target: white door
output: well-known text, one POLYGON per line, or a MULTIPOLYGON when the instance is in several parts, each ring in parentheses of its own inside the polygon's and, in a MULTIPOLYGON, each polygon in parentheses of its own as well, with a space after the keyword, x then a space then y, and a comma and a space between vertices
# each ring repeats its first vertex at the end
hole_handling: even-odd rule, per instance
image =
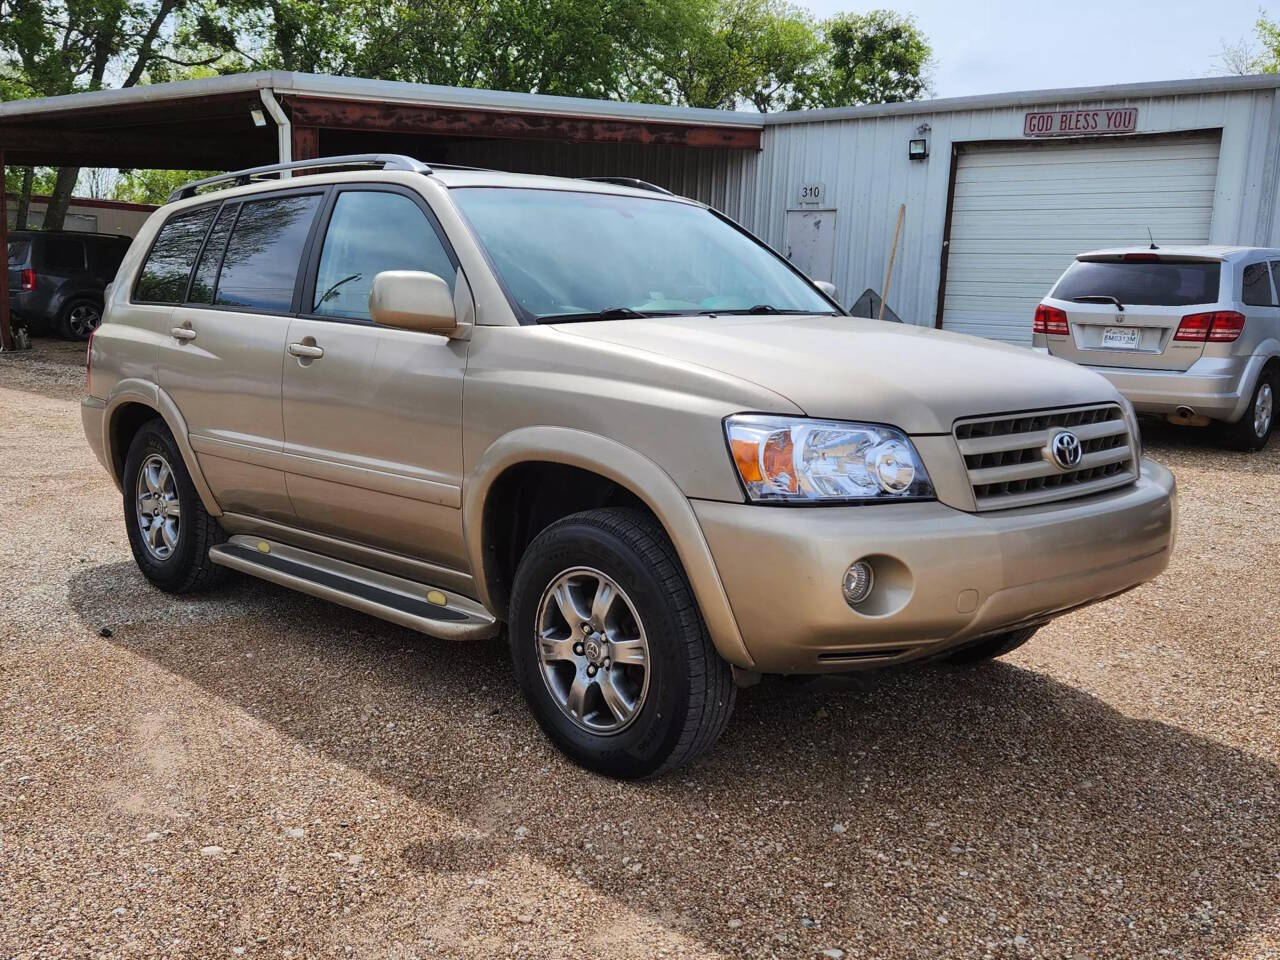
POLYGON ((786 222, 786 255, 797 268, 811 279, 832 282, 834 267, 836 210, 788 210, 786 222))
POLYGON ((1149 242, 1147 230, 1159 245, 1208 243, 1217 175, 1219 137, 1101 140, 1084 143, 1025 144, 966 148, 958 155, 943 310, 943 328, 1029 346, 1035 308, 1077 254, 1091 249, 1149 242))

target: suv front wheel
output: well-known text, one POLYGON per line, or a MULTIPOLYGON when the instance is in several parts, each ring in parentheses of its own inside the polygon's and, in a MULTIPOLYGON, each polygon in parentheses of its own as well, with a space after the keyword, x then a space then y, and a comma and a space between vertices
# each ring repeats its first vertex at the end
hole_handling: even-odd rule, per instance
POLYGON ((521 560, 513 586, 509 636, 515 673, 530 706, 543 730, 573 761, 608 776, 629 779, 657 776, 692 760, 714 743, 728 722, 736 696, 730 668, 714 649, 675 551, 660 525, 646 513, 627 509, 599 509, 576 514, 552 524, 535 538, 521 560))

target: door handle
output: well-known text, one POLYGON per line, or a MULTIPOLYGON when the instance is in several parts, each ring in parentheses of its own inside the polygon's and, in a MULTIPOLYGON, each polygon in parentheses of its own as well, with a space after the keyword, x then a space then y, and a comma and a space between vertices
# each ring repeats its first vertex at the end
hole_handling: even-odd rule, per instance
POLYGON ((197 332, 189 326, 178 326, 171 328, 171 336, 180 341, 191 341, 197 338, 197 332))
POLYGON ((324 356, 324 351, 322 347, 301 343, 290 343, 287 348, 290 355, 301 358, 316 359, 324 356))

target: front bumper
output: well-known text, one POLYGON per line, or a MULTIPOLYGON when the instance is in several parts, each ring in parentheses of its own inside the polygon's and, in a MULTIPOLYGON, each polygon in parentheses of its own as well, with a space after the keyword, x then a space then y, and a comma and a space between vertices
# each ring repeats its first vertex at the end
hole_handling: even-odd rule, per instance
POLYGON ((1042 622, 1074 608, 1104 599, 1156 577, 1167 566, 1176 534, 1176 492, 1173 474, 1155 462, 1143 461, 1141 478, 1129 487, 1076 501, 980 514, 965 513, 935 502, 852 507, 781 507, 694 500, 694 506, 755 669, 772 673, 836 672, 920 658, 1011 627, 1042 622), (848 607, 840 583, 850 562, 869 557, 877 572, 876 589, 860 613, 848 607))
POLYGON ((1252 397, 1252 390, 1265 358, 1252 357, 1201 357, 1187 371, 1103 367, 1091 366, 1087 368, 1109 380, 1134 406, 1139 413, 1165 415, 1173 413, 1181 406, 1190 407, 1195 413, 1219 420, 1235 422, 1243 415, 1252 397))

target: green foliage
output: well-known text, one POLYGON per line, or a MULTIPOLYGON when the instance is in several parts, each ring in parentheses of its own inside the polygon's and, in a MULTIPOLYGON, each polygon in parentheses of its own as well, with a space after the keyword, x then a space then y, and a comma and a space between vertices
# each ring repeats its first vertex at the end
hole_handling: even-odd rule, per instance
POLYGON ((112 191, 112 199, 133 202, 159 205, 165 203, 174 189, 190 181, 213 175, 217 171, 132 170, 122 172, 112 191))
POLYGON ((829 71, 819 98, 825 106, 898 102, 918 99, 929 90, 927 74, 932 58, 931 47, 916 25, 913 17, 881 9, 862 14, 843 14, 827 22, 825 26, 827 40, 830 45, 829 71))
MULTIPOLYGON (((33 195, 46 195, 52 191, 56 178, 56 169, 47 167, 37 167, 34 173, 32 191, 33 195)), ((17 194, 21 188, 25 168, 9 166, 5 170, 5 188, 7 192, 17 194)))

